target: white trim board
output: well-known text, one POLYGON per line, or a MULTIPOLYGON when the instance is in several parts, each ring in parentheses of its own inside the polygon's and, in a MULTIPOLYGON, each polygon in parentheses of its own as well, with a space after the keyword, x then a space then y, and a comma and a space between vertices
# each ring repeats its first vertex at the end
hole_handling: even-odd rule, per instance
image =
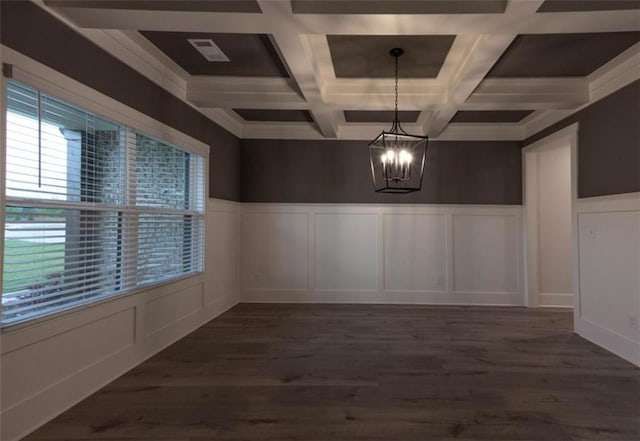
POLYGON ((573 293, 538 293, 538 307, 554 307, 573 308, 573 293))
MULTIPOLYGON (((574 303, 569 301, 567 293, 550 293, 540 292, 540 211, 539 207, 541 198, 545 196, 540 194, 539 161, 539 154, 552 150, 568 146, 570 151, 570 166, 571 182, 570 180, 572 228, 575 232, 575 217, 574 212, 577 199, 577 184, 578 124, 574 123, 522 149, 522 185, 524 206, 523 227, 524 237, 526 284, 526 300, 528 306, 561 306, 570 307, 574 303)), ((572 240, 572 262, 576 262, 577 249, 572 240)), ((575 265, 572 263, 572 276, 575 280, 575 265)), ((577 292, 574 281, 574 292, 577 292)))
POLYGON ((428 305, 456 305, 479 306, 519 306, 513 302, 514 293, 460 293, 438 292, 400 292, 356 291, 341 290, 333 291, 313 291, 261 290, 242 290, 240 303, 319 303, 352 304, 385 304, 428 305))
POLYGON ((576 205, 577 244, 579 255, 576 271, 580 292, 578 306, 574 311, 575 328, 577 333, 632 363, 640 366, 640 332, 637 325, 637 320, 640 314, 640 193, 625 194, 579 199, 576 205), (635 330, 632 323, 635 318, 635 330))
MULTIPOLYGON (((5 219, 6 193, 5 177, 6 175, 6 149, 6 138, 5 134, 6 120, 6 93, 4 93, 7 85, 4 76, 0 75, 0 87, 3 93, 0 93, 0 135, 0 156, 3 160, 0 163, 0 182, 4 184, 0 186, 0 223, 3 227, 3 232, 0 236, 0 250, 4 250, 4 231, 5 219)), ((1 405, 1 390, 3 374, 2 369, 2 353, 4 349, 4 339, 0 332, 0 407, 1 405)), ((4 268, 4 251, 0 255, 0 268, 4 268)), ((4 271, 0 271, 0 287, 2 287, 3 277, 4 271)), ((0 414, 0 435, 4 425, 0 414)), ((0 314, 2 309, 2 305, 0 301, 0 314)))

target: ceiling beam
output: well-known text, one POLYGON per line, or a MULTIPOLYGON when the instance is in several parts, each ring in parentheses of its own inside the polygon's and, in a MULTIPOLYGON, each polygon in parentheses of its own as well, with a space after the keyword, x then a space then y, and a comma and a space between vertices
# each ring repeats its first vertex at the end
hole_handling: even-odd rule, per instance
POLYGON ((510 141, 518 141, 523 139, 523 132, 522 128, 519 124, 505 123, 501 124, 497 123, 471 124, 457 123, 449 125, 438 137, 431 138, 443 141, 452 140, 479 140, 510 141))
POLYGON ((447 97, 444 105, 440 106, 430 122, 430 126, 424 128, 430 137, 438 137, 446 127, 461 105, 463 105, 473 92, 483 80, 488 72, 502 54, 508 47, 517 35, 499 34, 497 35, 483 35, 479 37, 470 55, 461 66, 453 80, 449 85, 447 97))
MULTIPOLYGON (((456 113, 460 106, 464 104, 474 91, 482 82, 487 74, 517 36, 518 31, 510 32, 506 30, 499 34, 486 34, 478 36, 467 57, 460 66, 449 85, 446 103, 437 110, 430 122, 430 126, 424 128, 430 137, 438 137, 443 131, 456 113)), ((537 10, 544 0, 511 0, 508 4, 505 14, 505 20, 509 23, 520 23, 536 15, 537 10)))
POLYGON ((252 108, 275 109, 309 109, 308 103, 298 90, 294 80, 290 78, 248 77, 192 76, 187 83, 187 99, 200 107, 211 108, 252 108))
POLYGON ((243 121, 236 113, 226 109, 210 108, 201 108, 200 111, 210 119, 226 129, 239 138, 243 136, 243 121))
MULTIPOLYGON (((399 100, 401 110, 433 110, 448 104, 459 110, 539 109, 573 108, 588 101, 590 84, 587 78, 524 78, 520 79, 504 78, 483 79, 474 90, 472 82, 465 91, 463 85, 456 85, 457 89, 447 97, 446 89, 433 80, 401 80, 399 100), (466 98, 468 91, 473 89, 472 93, 466 98)), ((265 109, 310 109, 314 107, 301 94, 292 78, 244 77, 222 77, 192 76, 187 83, 187 100, 202 107, 236 108, 244 106, 265 109)), ((393 80, 386 79, 374 80, 350 80, 330 80, 323 96, 324 102, 329 109, 342 108, 349 110, 392 110, 394 105, 393 80)))
POLYGON ((543 79, 485 79, 473 92, 465 102, 471 105, 484 104, 512 103, 519 105, 521 109, 574 109, 590 101, 589 80, 582 78, 559 78, 553 79, 545 78, 543 79))
POLYGON ((300 35, 299 29, 291 24, 293 20, 290 0, 257 0, 265 16, 272 22, 282 24, 270 34, 273 40, 298 88, 308 103, 310 112, 321 133, 328 138, 337 138, 338 122, 335 117, 336 111, 324 102, 320 88, 320 79, 314 65, 310 49, 300 35))

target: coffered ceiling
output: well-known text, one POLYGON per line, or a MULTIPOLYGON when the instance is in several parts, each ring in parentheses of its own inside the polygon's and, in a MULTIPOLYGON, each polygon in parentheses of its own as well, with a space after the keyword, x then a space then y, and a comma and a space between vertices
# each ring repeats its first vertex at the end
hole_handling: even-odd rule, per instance
POLYGON ((439 139, 522 139, 640 77, 640 1, 634 0, 354 0, 178 0, 39 0, 40 4, 76 27, 78 31, 242 138, 369 139, 390 126, 394 101, 394 64, 388 50, 401 46, 406 52, 400 59, 399 108, 405 130, 439 139), (208 61, 188 39, 211 40, 229 61, 208 61))

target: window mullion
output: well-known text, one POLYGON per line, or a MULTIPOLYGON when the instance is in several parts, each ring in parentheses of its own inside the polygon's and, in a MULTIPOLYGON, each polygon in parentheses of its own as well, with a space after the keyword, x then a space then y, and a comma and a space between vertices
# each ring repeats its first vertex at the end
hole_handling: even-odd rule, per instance
POLYGON ((122 155, 123 179, 125 180, 123 196, 123 203, 124 207, 122 227, 123 228, 122 237, 123 248, 122 267, 123 286, 125 290, 133 289, 137 286, 138 234, 139 223, 138 216, 135 209, 136 193, 136 164, 137 148, 135 132, 128 128, 124 128, 124 154, 122 155))

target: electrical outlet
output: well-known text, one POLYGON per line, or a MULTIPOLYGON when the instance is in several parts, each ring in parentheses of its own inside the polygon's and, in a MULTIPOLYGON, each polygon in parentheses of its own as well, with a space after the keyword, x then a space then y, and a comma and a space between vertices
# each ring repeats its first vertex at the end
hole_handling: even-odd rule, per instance
POLYGON ((639 329, 638 316, 633 314, 629 314, 627 318, 628 320, 628 327, 634 330, 638 330, 639 329))

